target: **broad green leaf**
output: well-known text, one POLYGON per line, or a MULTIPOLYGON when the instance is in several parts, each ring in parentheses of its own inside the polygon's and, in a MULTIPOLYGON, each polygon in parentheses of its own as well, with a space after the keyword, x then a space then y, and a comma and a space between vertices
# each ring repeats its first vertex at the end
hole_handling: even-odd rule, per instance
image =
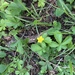
POLYGON ((51 28, 47 30, 47 34, 50 35, 54 35, 54 32, 58 31, 54 28, 51 28))
POLYGON ((52 41, 53 40, 49 37, 47 37, 43 40, 47 43, 50 44, 52 41))
POLYGON ((50 47, 58 47, 59 45, 59 44, 53 41, 52 41, 50 45, 50 47))
POLYGON ((37 44, 32 44, 31 47, 32 51, 37 52, 35 51, 40 51, 42 48, 37 44))
POLYGON ((54 36, 56 40, 59 44, 62 42, 62 33, 60 31, 56 31, 54 34, 54 36))
POLYGON ((46 47, 46 45, 43 41, 41 44, 41 47, 45 49, 46 47))
POLYGON ((64 15, 64 10, 61 8, 57 8, 54 14, 58 17, 60 17, 63 13, 64 15))
POLYGON ((32 51, 36 52, 40 55, 42 55, 43 51, 43 49, 37 44, 32 44, 31 47, 32 51))
POLYGON ((67 36, 62 43, 62 45, 64 45, 68 44, 72 41, 72 37, 71 36, 67 36))
POLYGON ((6 55, 7 54, 3 51, 0 51, 0 58, 4 58, 6 55))
POLYGON ((6 70, 7 66, 6 65, 0 64, 0 73, 2 73, 6 70))

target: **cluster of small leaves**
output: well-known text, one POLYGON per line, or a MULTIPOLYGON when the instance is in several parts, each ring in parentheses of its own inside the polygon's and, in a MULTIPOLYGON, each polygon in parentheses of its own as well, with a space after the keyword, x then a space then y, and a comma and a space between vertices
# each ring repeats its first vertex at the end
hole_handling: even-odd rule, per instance
MULTIPOLYGON (((51 66, 51 64, 49 63, 49 61, 52 61, 52 60, 54 61, 55 64, 56 60, 53 60, 53 59, 59 55, 59 52, 61 52, 63 50, 63 52, 67 53, 65 51, 67 51, 67 50, 72 50, 73 49, 74 51, 75 47, 72 41, 72 36, 69 35, 64 37, 64 35, 63 32, 60 31, 61 28, 61 24, 58 22, 56 21, 53 22, 53 27, 47 30, 46 33, 43 33, 41 36, 43 37, 44 40, 42 42, 38 42, 38 41, 34 44, 31 45, 31 48, 33 52, 37 53, 39 56, 43 57, 45 59, 45 62, 44 61, 40 61, 39 64, 41 65, 41 69, 39 73, 39 75, 42 75, 48 72, 47 70, 49 70, 52 71, 53 70, 53 66, 56 67, 52 64, 53 66, 51 66)), ((72 74, 73 75, 74 72, 73 72, 73 69, 72 68, 73 68, 73 65, 72 62, 70 62, 71 59, 68 58, 67 60, 66 57, 68 57, 68 55, 65 57, 66 61, 69 62, 69 64, 64 61, 65 64, 64 66, 67 65, 68 66, 66 72, 63 67, 61 67, 58 65, 56 70, 60 72, 57 75, 64 75, 64 74, 68 74, 69 75, 69 74, 72 74)), ((72 27, 72 32, 71 33, 74 34, 74 27, 72 27)), ((63 63, 61 64, 61 62, 59 61, 60 65, 64 64, 63 63)), ((73 59, 73 61, 75 60, 73 59)), ((38 37, 38 38, 40 38, 38 37)), ((61 54, 62 54, 62 53, 61 54)))
MULTIPOLYGON (((12 1, 8 2, 4 0, 0 0, 0 40, 5 36, 6 37, 7 36, 11 36, 11 35, 15 38, 15 42, 14 40, 11 46, 10 44, 9 48, 8 46, 4 46, 0 44, 0 58, 2 58, 2 59, 7 56, 7 55, 6 51, 10 51, 14 50, 20 54, 24 54, 24 49, 22 48, 25 48, 27 44, 26 40, 22 40, 20 39, 16 36, 18 32, 18 27, 22 27, 23 25, 24 24, 20 21, 19 17, 20 19, 21 13, 22 12, 26 10, 25 6, 22 2, 22 0, 13 0, 13 3, 12 1), (7 34, 6 31, 9 31, 7 34), (25 46, 25 47, 22 46, 26 45, 25 46)), ((9 64, 3 62, 5 61, 1 61, 0 64, 0 75, 8 75, 15 71, 15 74, 18 75, 18 74, 23 75, 29 75, 28 71, 24 68, 23 67, 24 63, 23 65, 24 61, 18 58, 16 58, 14 57, 15 60, 11 59, 14 61, 9 64), (16 71, 14 70, 17 69, 16 71)))

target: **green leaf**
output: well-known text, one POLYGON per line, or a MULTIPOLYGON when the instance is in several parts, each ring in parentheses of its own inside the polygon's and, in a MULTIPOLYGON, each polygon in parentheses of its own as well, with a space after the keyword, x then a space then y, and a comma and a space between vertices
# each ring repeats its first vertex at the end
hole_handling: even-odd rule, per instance
POLYGON ((41 73, 46 73, 47 71, 47 65, 45 65, 41 67, 41 73))
POLYGON ((37 52, 35 51, 40 51, 42 48, 37 44, 32 44, 31 47, 32 51, 37 52))
POLYGON ((64 10, 61 8, 57 8, 54 14, 58 17, 60 17, 63 13, 64 15, 64 10))
POLYGON ((62 43, 62 45, 64 45, 68 44, 72 41, 72 37, 71 36, 67 36, 62 43))
POLYGON ((24 5, 20 0, 16 0, 15 2, 11 2, 8 7, 7 9, 11 12, 12 15, 19 15, 21 11, 25 10, 25 6, 24 5))
POLYGON ((52 65, 48 63, 47 65, 49 70, 53 70, 53 69, 52 65))
POLYGON ((54 35, 54 34, 57 30, 55 28, 51 28, 47 30, 47 34, 50 35, 54 35))
POLYGON ((6 70, 7 66, 6 65, 0 64, 0 73, 2 73, 6 70))
POLYGON ((43 61, 40 61, 39 64, 43 66, 47 63, 43 61))
POLYGON ((74 45, 72 41, 67 45, 68 49, 73 49, 74 45))
POLYGON ((43 49, 37 44, 32 44, 31 47, 32 51, 36 52, 40 55, 42 55, 43 51, 43 49))
POLYGON ((29 72, 26 72, 25 75, 30 75, 29 72))
POLYGON ((59 44, 62 42, 62 33, 60 31, 56 31, 54 34, 54 36, 56 40, 59 44))
POLYGON ((0 10, 3 11, 9 4, 9 3, 4 1, 0 1, 0 10))
POLYGON ((55 29, 60 30, 61 28, 61 23, 56 21, 53 21, 53 25, 55 29))
POLYGON ((46 45, 43 41, 41 44, 41 47, 45 49, 46 47, 46 45))
POLYGON ((4 58, 6 55, 7 54, 3 51, 0 51, 0 58, 4 58))
POLYGON ((67 47, 68 46, 64 45, 61 44, 62 49, 67 49, 67 47))
POLYGON ((21 40, 18 40, 17 47, 17 52, 20 52, 18 53, 23 54, 24 53, 24 49, 23 49, 21 40))
POLYGON ((5 28, 6 26, 5 21, 6 20, 2 19, 0 21, 0 31, 7 29, 5 28))
POLYGON ((18 27, 23 25, 21 21, 20 23, 20 20, 14 18, 10 19, 11 18, 5 20, 6 26, 15 28, 16 29, 18 27))
POLYGON ((47 37, 43 40, 48 44, 50 44, 52 41, 53 40, 49 37, 47 37))
POLYGON ((39 0, 38 3, 38 7, 44 7, 45 5, 45 0, 39 0))
POLYGON ((58 47, 60 45, 54 41, 52 41, 50 45, 50 47, 58 47))
POLYGON ((56 48, 58 49, 56 50, 61 51, 62 47, 61 45, 56 48))
POLYGON ((42 36, 44 38, 48 37, 47 36, 47 33, 43 33, 42 36))
POLYGON ((75 33, 75 26, 72 26, 71 29, 72 31, 74 35, 75 33))

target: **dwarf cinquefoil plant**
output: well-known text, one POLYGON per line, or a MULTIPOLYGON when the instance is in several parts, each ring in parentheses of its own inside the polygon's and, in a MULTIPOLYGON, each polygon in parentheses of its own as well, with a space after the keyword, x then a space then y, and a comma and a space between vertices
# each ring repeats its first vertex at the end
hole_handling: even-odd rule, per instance
POLYGON ((43 34, 37 38, 37 42, 36 43, 31 45, 31 47, 32 51, 33 51, 39 54, 40 55, 47 54, 48 55, 49 53, 49 56, 51 51, 51 53, 54 52, 55 54, 56 50, 58 53, 59 51, 68 49, 73 47, 72 38, 71 36, 66 36, 63 40, 63 36, 61 32, 59 31, 55 31, 52 36, 54 37, 54 39, 50 38, 52 37, 50 36, 46 33, 43 34))

